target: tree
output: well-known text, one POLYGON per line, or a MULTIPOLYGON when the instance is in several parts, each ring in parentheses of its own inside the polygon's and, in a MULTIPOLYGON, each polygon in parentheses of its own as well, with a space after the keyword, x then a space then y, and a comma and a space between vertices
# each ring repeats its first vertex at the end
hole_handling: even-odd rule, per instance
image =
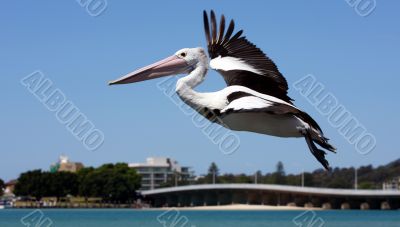
POLYGON ((311 173, 306 173, 308 172, 304 173, 304 185, 310 187, 314 185, 313 176, 311 173))
POLYGON ((227 174, 221 175, 218 179, 220 183, 234 183, 236 179, 236 176, 234 174, 228 173, 227 174))
POLYGON ((107 201, 120 202, 127 202, 131 201, 136 198, 136 190, 140 188, 141 179, 134 169, 128 167, 127 163, 118 163, 116 164, 105 164, 95 169, 84 169, 78 173, 79 177, 80 184, 79 188, 79 192, 82 196, 89 197, 89 196, 96 197, 100 197, 107 201))
POLYGON ((49 172, 43 172, 40 170, 33 170, 21 174, 15 187, 14 193, 19 196, 32 196, 39 200, 43 197, 48 196, 54 196, 58 198, 64 197, 68 195, 78 195, 78 179, 77 174, 69 172, 57 172, 53 173, 49 172))
POLYGON ((216 176, 219 175, 219 169, 215 162, 212 162, 210 165, 209 170, 208 168, 208 173, 211 174, 215 174, 216 176))
POLYGON ((360 182, 358 186, 359 189, 374 189, 374 184, 371 182, 360 182))
POLYGON ((54 196, 58 198, 64 197, 68 195, 77 195, 79 186, 78 185, 78 177, 76 173, 66 172, 56 172, 54 173, 46 172, 44 173, 43 174, 43 181, 45 186, 46 184, 48 189, 44 192, 45 197, 46 196, 54 196))
POLYGON ((95 188, 92 188, 91 186, 92 184, 88 181, 91 181, 89 174, 93 172, 95 168, 91 167, 86 167, 88 168, 84 168, 80 169, 77 173, 78 183, 78 194, 86 199, 92 195, 96 194, 94 192, 95 188))
POLYGON ((18 196, 32 196, 39 200, 42 198, 46 188, 42 183, 42 171, 38 169, 38 170, 27 171, 27 172, 20 174, 17 184, 15 186, 14 194, 18 196))
POLYGON ((259 169, 257 172, 256 170, 255 176, 254 183, 258 183, 262 181, 262 173, 259 169))
POLYGON ((280 160, 277 164, 276 169, 272 176, 272 183, 275 184, 284 184, 286 183, 284 166, 282 162, 280 160))
POLYGON ((276 169, 276 173, 277 173, 282 176, 285 176, 285 172, 283 163, 280 161, 277 163, 276 169))
POLYGON ((209 180, 208 182, 216 183, 217 182, 217 178, 219 174, 219 169, 215 162, 212 162, 210 165, 209 169, 208 170, 207 179, 209 180))
POLYGON ((251 176, 244 175, 246 174, 240 174, 235 177, 236 178, 234 183, 253 183, 253 176, 249 175, 251 176))
POLYGON ((334 178, 333 179, 327 186, 329 188, 351 188, 353 186, 351 182, 352 181, 346 181, 346 180, 342 178, 336 178, 338 177, 334 178))
POLYGON ((1 178, 0 180, 0 196, 2 196, 4 192, 5 186, 5 184, 3 180, 1 178))

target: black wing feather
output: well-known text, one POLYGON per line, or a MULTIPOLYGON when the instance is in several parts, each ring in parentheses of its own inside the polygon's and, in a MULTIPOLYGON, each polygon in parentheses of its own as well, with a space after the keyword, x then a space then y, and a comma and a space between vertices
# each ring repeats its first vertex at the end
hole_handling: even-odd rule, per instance
POLYGON ((225 19, 223 15, 222 14, 220 22, 219 33, 217 43, 222 41, 223 39, 224 34, 225 30, 225 19))
POLYGON ((213 11, 211 11, 211 21, 212 37, 212 43, 216 42, 214 43, 216 43, 217 32, 216 19, 215 15, 213 11))
POLYGON ((209 26, 208 17, 206 11, 203 12, 204 26, 205 32, 207 43, 210 43, 211 41, 209 26))
POLYGON ((231 20, 227 31, 224 38, 223 42, 220 44, 223 45, 227 42, 228 42, 234 30, 234 22, 235 21, 231 20))
POLYGON ((262 73, 260 74, 242 70, 239 72, 218 70, 223 75, 224 79, 228 86, 237 85, 245 86, 256 91, 279 98, 287 102, 291 103, 292 99, 287 95, 288 85, 286 80, 280 72, 274 62, 269 58, 257 47, 246 39, 246 37, 241 37, 243 30, 238 31, 232 38, 231 36, 234 31, 234 22, 232 19, 224 36, 225 22, 225 17, 221 15, 220 27, 217 40, 217 24, 214 11, 211 11, 211 31, 212 37, 210 37, 209 23, 206 11, 203 12, 204 20, 204 24, 209 54, 211 59, 213 59, 219 56, 224 57, 228 56, 230 57, 239 58, 262 73))

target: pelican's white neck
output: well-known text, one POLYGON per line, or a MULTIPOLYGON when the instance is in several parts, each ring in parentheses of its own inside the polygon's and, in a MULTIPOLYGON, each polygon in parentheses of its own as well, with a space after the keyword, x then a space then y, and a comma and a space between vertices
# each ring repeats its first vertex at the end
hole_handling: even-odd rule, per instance
POLYGON ((197 64, 195 69, 190 72, 187 76, 180 78, 177 82, 176 87, 176 91, 179 97, 187 104, 193 108, 198 108, 201 104, 201 94, 192 89, 194 88, 203 82, 208 69, 207 65, 200 63, 198 64, 197 64))
POLYGON ((181 78, 177 81, 176 88, 176 92, 180 93, 179 92, 189 88, 192 89, 196 87, 204 81, 205 76, 207 72, 207 67, 202 66, 204 65, 199 65, 186 76, 181 78))

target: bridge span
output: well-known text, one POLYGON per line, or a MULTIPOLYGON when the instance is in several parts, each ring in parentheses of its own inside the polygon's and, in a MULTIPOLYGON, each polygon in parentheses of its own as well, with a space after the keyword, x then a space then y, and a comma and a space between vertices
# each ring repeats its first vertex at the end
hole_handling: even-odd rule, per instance
POLYGON ((388 190, 366 190, 340 189, 322 188, 264 184, 204 184, 202 185, 193 185, 173 187, 142 191, 142 195, 155 207, 175 207, 194 206, 215 205, 238 204, 284 205, 306 207, 318 207, 326 209, 400 209, 400 191, 388 190))

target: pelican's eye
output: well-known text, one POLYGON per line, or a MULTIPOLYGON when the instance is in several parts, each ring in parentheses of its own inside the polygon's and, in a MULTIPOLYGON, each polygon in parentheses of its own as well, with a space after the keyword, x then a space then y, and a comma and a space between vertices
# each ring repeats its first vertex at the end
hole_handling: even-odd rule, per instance
POLYGON ((186 53, 184 52, 183 52, 179 55, 182 57, 186 57, 186 53))

